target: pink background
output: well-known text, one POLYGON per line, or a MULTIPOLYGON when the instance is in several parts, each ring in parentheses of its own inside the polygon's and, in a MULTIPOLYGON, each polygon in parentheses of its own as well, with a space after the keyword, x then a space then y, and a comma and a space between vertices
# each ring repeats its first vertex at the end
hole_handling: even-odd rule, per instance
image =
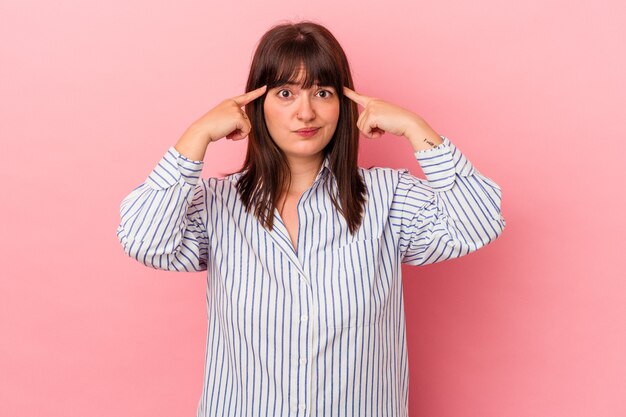
MULTIPOLYGON (((497 242, 467 257, 424 267, 403 267, 410 355, 410 413, 412 417, 626 416, 626 293, 624 255, 625 80, 626 7, 619 1, 530 1, 342 2, 322 0, 303 2, 110 1, 106 2, 3 0, 0 4, 1 65, 0 69, 2 214, 0 302, 0 416, 194 416, 201 389, 206 320, 203 273, 187 274, 151 270, 126 256, 116 238, 120 200, 144 179, 168 147, 175 143, 188 125, 225 98, 243 93, 252 54, 260 35, 280 20, 312 19, 324 24, 339 38, 349 58, 358 92, 385 99, 419 113, 436 131, 449 137, 478 168, 501 186, 507 228, 497 242)), ((374 141, 363 138, 359 164, 409 168, 416 176, 423 176, 406 139, 387 135, 374 141)), ((210 146, 203 178, 239 168, 247 142, 222 141, 210 146)))

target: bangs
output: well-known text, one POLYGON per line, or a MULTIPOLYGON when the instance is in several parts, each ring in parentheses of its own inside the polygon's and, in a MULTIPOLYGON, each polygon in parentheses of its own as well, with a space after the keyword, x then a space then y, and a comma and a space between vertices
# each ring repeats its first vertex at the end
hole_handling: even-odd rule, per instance
POLYGON ((343 82, 339 66, 332 56, 326 53, 313 42, 305 40, 289 42, 276 50, 274 59, 268 59, 263 83, 268 85, 268 89, 278 86, 291 83, 299 85, 306 89, 310 88, 314 83, 320 86, 331 86, 340 91, 343 82), (304 70, 304 78, 299 80, 298 76, 302 66, 304 70))

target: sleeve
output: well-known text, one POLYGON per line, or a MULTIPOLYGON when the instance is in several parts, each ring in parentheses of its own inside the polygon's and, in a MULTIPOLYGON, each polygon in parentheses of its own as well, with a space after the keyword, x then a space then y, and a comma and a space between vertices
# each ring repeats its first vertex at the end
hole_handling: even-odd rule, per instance
POLYGON ((505 220, 501 214, 501 188, 492 180, 481 174, 447 137, 440 135, 444 142, 433 148, 414 152, 415 156, 426 176, 426 180, 420 179, 410 174, 407 169, 398 170, 398 179, 390 210, 392 222, 399 235, 399 246, 402 262, 411 265, 426 265, 466 255, 488 244, 500 236, 505 227, 505 220))
POLYGON ((161 159, 144 182, 128 194, 122 201, 120 207, 121 220, 117 230, 117 236, 126 254, 147 266, 157 269, 173 271, 201 271, 207 269, 208 238, 206 224, 207 197, 211 195, 208 191, 206 181, 199 180, 204 162, 191 160, 181 155, 172 145, 161 159))

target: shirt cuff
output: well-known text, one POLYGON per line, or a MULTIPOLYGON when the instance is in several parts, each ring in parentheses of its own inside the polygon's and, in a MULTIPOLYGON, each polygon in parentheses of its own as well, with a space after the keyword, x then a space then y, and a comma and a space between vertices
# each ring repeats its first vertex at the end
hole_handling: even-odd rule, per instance
POLYGON ((452 188, 457 174, 463 176, 468 176, 474 174, 474 167, 470 162, 452 142, 447 137, 440 135, 443 141, 442 143, 433 148, 416 151, 414 154, 422 169, 431 188, 435 191, 444 191, 452 188))
POLYGON ((173 145, 171 146, 149 175, 147 179, 148 183, 154 188, 158 190, 162 190, 173 186, 176 184, 195 186, 199 180, 204 163, 203 161, 195 161, 187 158, 178 152, 173 145))

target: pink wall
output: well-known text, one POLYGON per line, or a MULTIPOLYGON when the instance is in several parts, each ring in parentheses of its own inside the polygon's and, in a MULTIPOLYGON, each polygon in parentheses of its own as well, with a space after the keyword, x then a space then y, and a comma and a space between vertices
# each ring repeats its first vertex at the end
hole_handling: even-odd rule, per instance
MULTIPOLYGON (((536 0, 516 3, 491 1, 383 2, 220 2, 105 2, 6 0, 0 4, 1 63, 0 68, 2 215, 0 302, 0 416, 194 416, 202 384, 205 325, 204 275, 154 271, 125 256, 115 236, 121 199, 145 178, 156 161, 193 121, 223 99, 242 93, 252 53, 260 34, 282 19, 313 19, 328 26, 344 46, 353 69, 357 90, 412 109, 458 146, 480 170, 501 185, 507 229, 497 242, 464 258, 420 268, 404 266, 410 357, 410 408, 412 417, 626 416, 626 316, 624 186, 626 58, 624 52, 626 7, 618 0, 577 2, 536 0)), ((376 141, 362 139, 361 165, 406 167, 423 176, 406 140, 388 135, 376 141)), ((219 141, 207 156, 204 177, 239 168, 247 142, 219 141)))

